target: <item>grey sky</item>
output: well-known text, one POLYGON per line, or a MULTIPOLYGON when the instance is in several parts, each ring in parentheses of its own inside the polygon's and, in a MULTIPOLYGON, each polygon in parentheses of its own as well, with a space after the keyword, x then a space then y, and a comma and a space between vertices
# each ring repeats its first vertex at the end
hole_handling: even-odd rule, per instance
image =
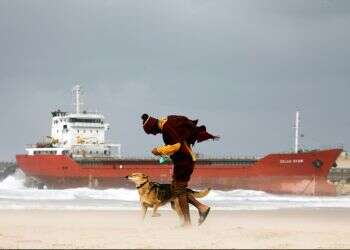
POLYGON ((206 142, 196 148, 202 153, 217 155, 257 155, 290 150, 293 145, 293 125, 294 113, 297 107, 301 110, 303 142, 304 147, 341 144, 350 149, 349 131, 350 125, 349 107, 350 81, 350 1, 314 0, 294 1, 232 1, 129 1, 10 1, 0 0, 0 112, 1 116, 0 143, 0 159, 14 159, 14 154, 24 152, 25 144, 34 143, 50 133, 50 112, 58 107, 67 110, 73 110, 72 86, 79 82, 85 90, 84 101, 88 110, 103 112, 112 128, 108 135, 109 141, 122 143, 123 153, 127 155, 148 155, 151 147, 161 143, 161 137, 146 136, 142 131, 140 116, 145 111, 157 116, 177 113, 197 118, 212 132, 223 136, 220 142, 206 142))

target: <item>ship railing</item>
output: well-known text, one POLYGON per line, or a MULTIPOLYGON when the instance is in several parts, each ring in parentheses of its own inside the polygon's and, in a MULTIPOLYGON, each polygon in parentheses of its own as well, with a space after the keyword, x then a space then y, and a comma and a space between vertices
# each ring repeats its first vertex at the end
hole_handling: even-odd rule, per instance
POLYGON ((261 156, 253 155, 255 156, 249 155, 251 156, 245 155, 225 155, 221 156, 215 155, 209 155, 199 154, 198 156, 197 154, 197 159, 214 160, 219 160, 217 159, 224 160, 257 160, 261 158, 261 156))
POLYGON ((321 145, 317 148, 320 150, 333 149, 337 148, 335 149, 344 149, 344 144, 335 144, 331 145, 333 144, 329 144, 327 145, 321 145))
MULTIPOLYGON (((98 156, 94 155, 88 155, 84 156, 80 155, 75 155, 76 157, 94 159, 92 158, 101 159, 113 159, 132 160, 159 160, 159 158, 154 156, 155 157, 149 156, 128 156, 108 155, 109 156, 102 155, 98 156)), ((256 156, 225 156, 227 157, 213 156, 208 157, 206 156, 202 156, 197 158, 197 160, 245 160, 257 160, 260 158, 256 156)))
POLYGON ((26 148, 38 148, 37 145, 38 144, 26 144, 26 148))
MULTIPOLYGON (((103 116, 101 112, 94 110, 96 111, 85 110, 80 113, 79 114, 85 114, 83 115, 87 114, 91 114, 103 116)), ((78 113, 73 112, 71 113, 68 114, 76 114, 78 113)))
POLYGON ((317 151, 323 150, 338 149, 344 149, 344 145, 342 144, 325 144, 323 145, 316 146, 312 147, 308 147, 302 146, 300 148, 300 152, 317 151))
MULTIPOLYGON (((344 150, 344 145, 342 144, 326 144, 328 145, 323 145, 310 147, 300 146, 298 153, 299 152, 309 152, 314 151, 327 150, 336 149, 340 149, 344 150)), ((293 151, 295 150, 291 149, 288 151, 283 151, 277 152, 275 153, 282 154, 290 154, 295 152, 293 151)))
POLYGON ((37 142, 39 143, 31 144, 26 144, 26 148, 55 148, 55 147, 51 145, 53 144, 42 142, 37 142), (41 145, 43 146, 40 146, 41 145))
MULTIPOLYGON (((122 161, 127 162, 142 162, 146 164, 151 163, 153 164, 158 162, 160 160, 156 157, 147 157, 143 156, 139 157, 133 156, 122 157, 100 156, 83 157, 79 156, 80 157, 74 157, 73 155, 73 159, 79 162, 84 163, 107 162, 118 162, 122 161)), ((221 157, 201 158, 197 159, 197 163, 216 164, 224 165, 229 164, 233 164, 239 166, 255 163, 258 159, 254 157, 235 157, 229 156, 231 157, 221 157)))
POLYGON ((130 161, 134 160, 138 160, 142 161, 143 160, 147 161, 158 160, 156 157, 139 157, 129 156, 129 157, 114 155, 86 155, 84 156, 80 154, 78 155, 73 155, 73 158, 77 160, 95 160, 97 161, 104 160, 108 161, 113 160, 130 160, 130 161))

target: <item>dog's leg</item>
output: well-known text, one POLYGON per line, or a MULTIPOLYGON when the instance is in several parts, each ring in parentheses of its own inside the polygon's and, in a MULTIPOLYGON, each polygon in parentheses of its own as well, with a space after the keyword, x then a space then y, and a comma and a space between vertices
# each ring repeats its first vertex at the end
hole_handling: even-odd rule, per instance
POLYGON ((144 204, 141 205, 142 209, 142 218, 144 221, 146 214, 147 210, 147 206, 144 204))
POLYGON ((155 204, 153 210, 152 217, 159 217, 161 214, 157 212, 157 210, 159 206, 158 204, 155 204))

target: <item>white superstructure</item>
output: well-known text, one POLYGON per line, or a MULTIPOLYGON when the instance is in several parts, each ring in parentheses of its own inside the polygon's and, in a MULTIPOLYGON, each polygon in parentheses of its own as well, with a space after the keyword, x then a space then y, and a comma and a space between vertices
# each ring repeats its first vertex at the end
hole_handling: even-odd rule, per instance
POLYGON ((48 136, 50 141, 41 145, 37 143, 37 147, 27 148, 28 153, 29 155, 42 154, 68 154, 75 157, 95 157, 110 156, 112 153, 112 148, 116 148, 117 153, 113 156, 120 156, 121 146, 120 144, 107 144, 105 141, 105 135, 109 128, 109 124, 104 122, 104 116, 97 113, 90 113, 85 111, 81 112, 81 89, 79 85, 74 87, 76 112, 74 113, 70 113, 59 110, 52 112, 51 136, 48 136))

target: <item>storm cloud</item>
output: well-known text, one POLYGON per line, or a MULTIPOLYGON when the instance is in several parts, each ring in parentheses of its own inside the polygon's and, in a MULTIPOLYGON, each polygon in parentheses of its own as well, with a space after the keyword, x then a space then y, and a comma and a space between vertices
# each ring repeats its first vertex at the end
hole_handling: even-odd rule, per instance
POLYGON ((207 125, 209 131, 222 137, 219 142, 206 142, 196 147, 201 153, 211 155, 261 155, 273 152, 289 151, 293 146, 293 133, 294 113, 298 108, 301 112, 302 145, 307 148, 329 145, 343 144, 346 150, 350 147, 349 133, 350 123, 349 107, 350 81, 350 2, 325 0, 313 1, 266 1, 224 1, 185 0, 169 1, 110 1, 33 1, 0 0, 0 112, 1 116, 0 137, 0 160, 14 159, 14 154, 23 152, 27 144, 34 143, 50 133, 50 112, 58 108, 73 111, 72 87, 79 82, 84 90, 84 109, 102 112, 112 127, 107 136, 110 142, 121 143, 123 155, 149 156, 151 147, 162 143, 161 138, 145 135, 142 129, 140 115, 146 112, 158 117, 170 114, 181 114, 200 119, 200 123, 207 125))

